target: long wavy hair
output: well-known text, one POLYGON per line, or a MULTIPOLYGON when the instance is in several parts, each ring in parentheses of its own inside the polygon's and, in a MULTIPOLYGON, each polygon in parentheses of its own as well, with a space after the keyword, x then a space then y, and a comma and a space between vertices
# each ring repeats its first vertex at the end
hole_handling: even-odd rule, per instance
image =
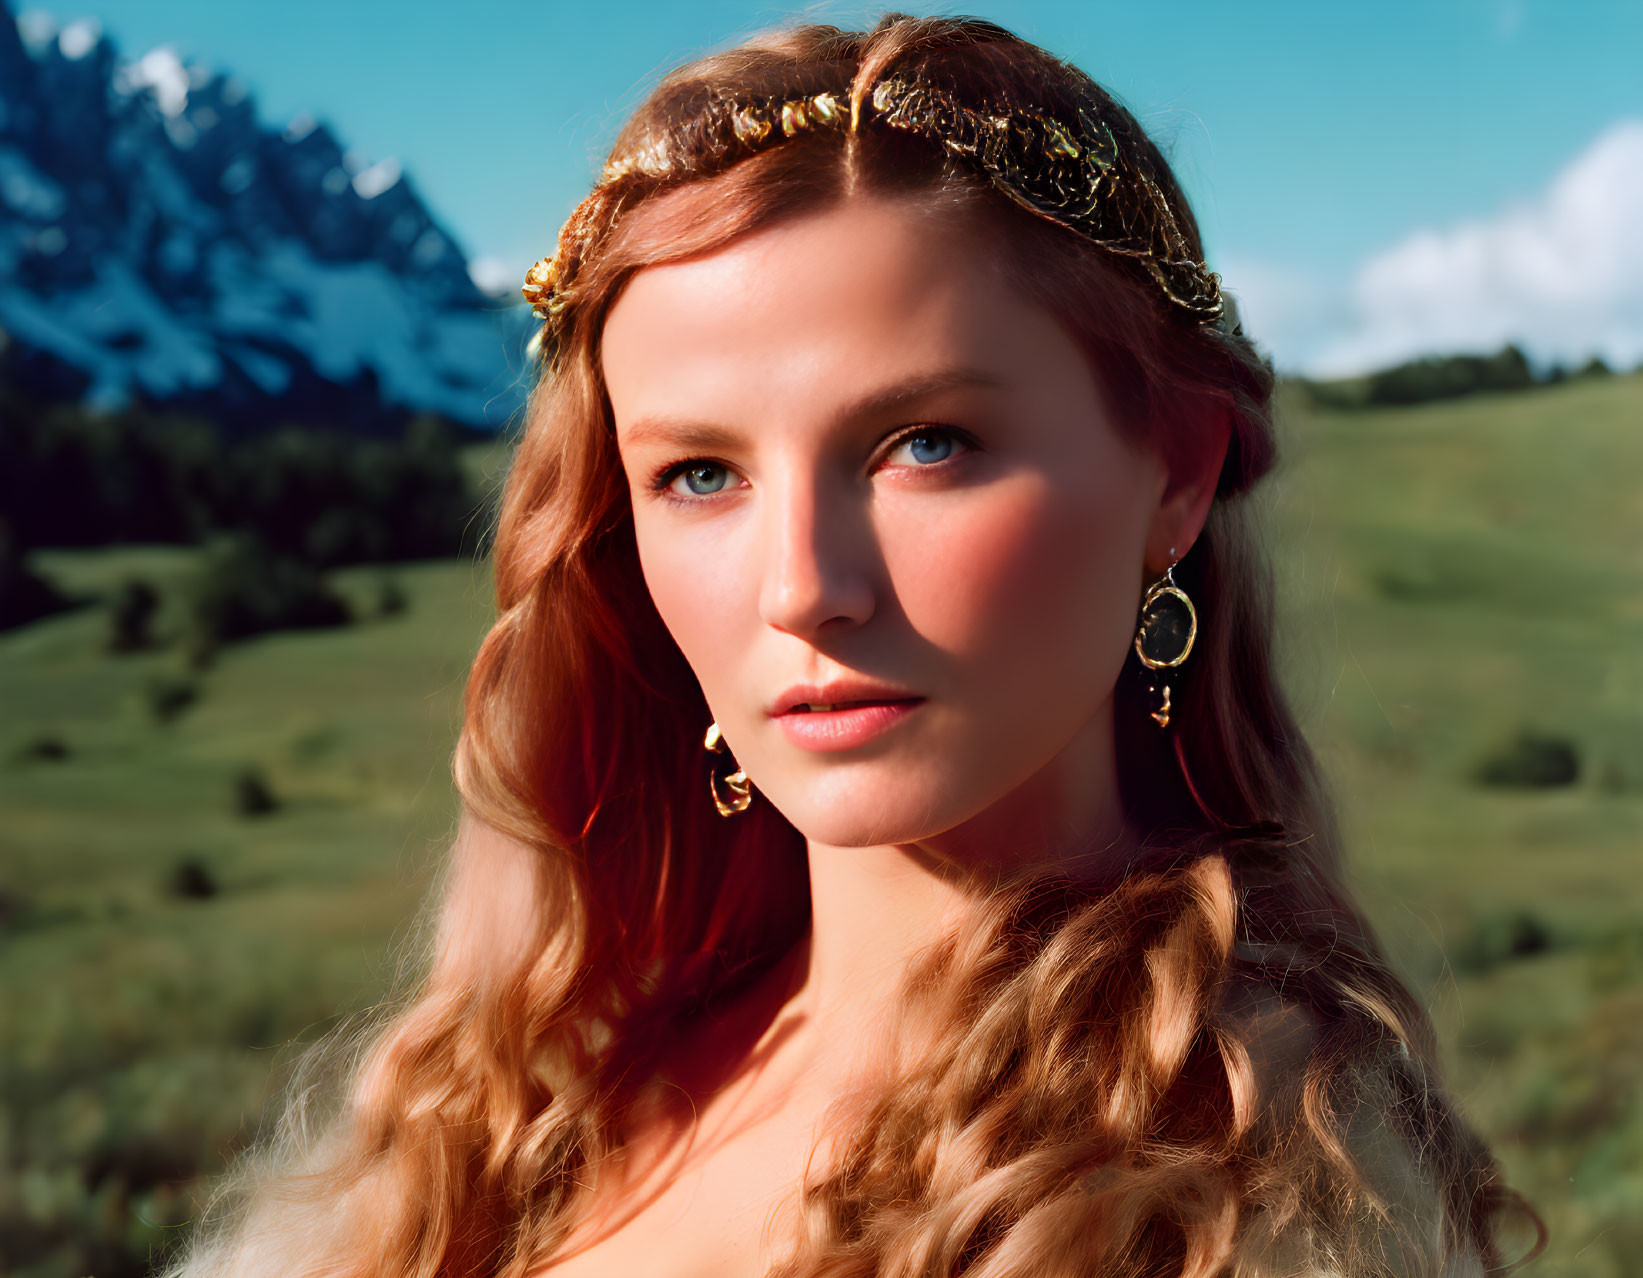
MULTIPOLYGON (((766 802, 724 822, 706 795, 703 694, 647 596, 599 362, 600 327, 627 279, 647 266, 707 253, 753 231, 863 193, 921 202, 939 215, 970 218, 1025 290, 1083 344, 1127 432, 1173 457, 1229 422, 1232 437, 1207 525, 1176 575, 1197 606, 1202 630, 1167 733, 1152 723, 1133 654, 1116 689, 1121 799, 1143 845, 1094 881, 1039 869, 998 885, 973 928, 930 947, 906 975, 895 1079, 840 1122, 839 1153, 795 1191, 793 1246, 777 1260, 777 1275, 1338 1274, 1503 1272, 1507 1217, 1544 1231, 1444 1092, 1429 1017, 1387 963, 1343 876, 1340 844, 1316 766, 1274 677, 1268 569, 1251 533, 1246 495, 1274 463, 1270 368, 1237 327, 1181 323, 1147 280, 1086 239, 1014 205, 940 152, 866 132, 793 137, 722 169, 675 173, 629 188, 619 220, 580 264, 575 312, 532 393, 493 541, 498 616, 473 663, 454 769, 466 812, 426 916, 412 981, 373 1018, 312 1049, 289 1088, 279 1123, 231 1170, 170 1275, 524 1276, 565 1242, 596 1172, 618 1150, 622 1118, 666 1082, 668 1049, 705 1005, 752 983, 802 937, 810 921, 803 837, 766 802)), ((772 32, 672 72, 637 110, 613 152, 690 128, 691 113, 713 95, 838 90, 859 98, 905 59, 942 54, 948 71, 1030 100, 1062 92, 1080 73, 990 23, 890 15, 868 32, 809 25, 772 32)), ((1111 115, 1175 207, 1197 251, 1197 232, 1165 161, 1116 102, 1111 115)))

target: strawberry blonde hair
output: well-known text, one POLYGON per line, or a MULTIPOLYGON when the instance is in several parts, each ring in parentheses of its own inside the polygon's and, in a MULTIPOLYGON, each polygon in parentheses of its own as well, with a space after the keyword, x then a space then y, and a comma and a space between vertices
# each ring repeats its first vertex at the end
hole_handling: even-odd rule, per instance
MULTIPOLYGON (((473 664, 454 770, 466 808, 404 993, 306 1055, 277 1124, 228 1175, 169 1275, 524 1277, 562 1244, 627 1112, 666 1083, 668 1050, 710 999, 733 996, 793 948, 810 921, 803 837, 766 801, 724 822, 707 799, 703 694, 646 592, 598 357, 602 320, 635 270, 712 251, 748 233, 867 191, 966 220, 1089 354, 1126 432, 1173 458, 1230 424, 1232 437, 1208 522, 1176 576, 1197 605, 1202 630, 1167 733, 1152 724, 1133 654, 1115 692, 1121 798, 1143 846, 1096 881, 1028 871, 988 896, 977 925, 930 947, 906 976, 897 1076, 842 1125, 840 1152, 795 1195, 794 1244, 773 1273, 800 1276, 1500 1273, 1509 1216, 1545 1232, 1444 1092, 1430 1019, 1387 963, 1344 879, 1340 845, 1315 764, 1274 678, 1268 570, 1252 538, 1245 494, 1274 464, 1270 369, 1237 327, 1182 323, 1145 278, 1081 236, 1022 209, 928 146, 866 132, 792 137, 719 171, 653 182, 580 264, 575 311, 532 393, 493 543, 498 615, 473 664)), ((717 94, 848 91, 858 99, 886 69, 913 55, 945 51, 946 70, 1029 100, 1080 74, 987 22, 889 16, 868 32, 813 25, 772 32, 672 72, 637 110, 614 150, 688 126, 693 105, 717 94)), ((1112 106, 1198 251, 1197 230, 1162 157, 1118 105, 1112 106)))

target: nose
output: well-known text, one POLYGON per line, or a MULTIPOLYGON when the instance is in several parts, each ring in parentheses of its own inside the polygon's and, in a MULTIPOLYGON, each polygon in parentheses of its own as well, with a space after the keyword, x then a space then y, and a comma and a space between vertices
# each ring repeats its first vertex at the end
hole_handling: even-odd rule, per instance
POLYGON ((788 482, 768 490, 761 530, 765 545, 759 603, 762 620, 772 627, 808 640, 819 637, 825 629, 863 624, 874 612, 872 533, 866 509, 839 485, 829 486, 825 476, 792 474, 788 482))

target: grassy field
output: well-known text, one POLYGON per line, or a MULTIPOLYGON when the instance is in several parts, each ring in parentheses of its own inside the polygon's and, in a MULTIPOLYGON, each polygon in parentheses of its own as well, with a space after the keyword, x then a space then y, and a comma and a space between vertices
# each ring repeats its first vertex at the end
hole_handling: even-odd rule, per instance
MULTIPOLYGON (((103 613, 88 608, 0 637, 0 703, 7 761, 0 765, 0 862, 10 903, 0 953, 6 1012, 0 1019, 0 1233, 17 1253, 61 1239, 42 1259, 0 1273, 107 1278, 146 1272, 140 1262, 191 1209, 180 1179, 210 1172, 248 1134, 292 1040, 309 1041, 342 1014, 371 1004, 389 983, 390 943, 409 923, 455 817, 447 763, 458 726, 461 684, 488 615, 487 576, 469 563, 437 562, 394 570, 410 601, 406 613, 334 631, 275 636, 229 647, 198 681, 198 702, 168 723, 149 710, 149 685, 186 676, 175 652, 102 655, 103 613), (236 778, 255 768, 279 806, 254 818, 238 813, 236 778), (177 894, 170 879, 185 859, 203 866, 219 890, 209 899, 177 894), (61 743, 66 759, 33 758, 42 739, 61 743)), ((165 587, 188 569, 190 551, 135 550, 40 556, 40 567, 74 591, 96 592, 134 571, 165 587)), ((376 572, 338 573, 340 588, 366 600, 375 587, 376 572)))
POLYGON ((1496 1145, 1512 1180, 1532 1196, 1553 1230, 1548 1254, 1527 1272, 1590 1277, 1643 1273, 1643 378, 1636 376, 1392 411, 1314 412, 1299 396, 1288 404, 1289 458, 1268 499, 1284 603, 1290 682, 1303 720, 1335 780, 1359 880, 1386 942, 1438 1021, 1453 1086, 1466 1112, 1496 1145), (1478 770, 1505 757, 1525 731, 1568 745, 1579 762, 1574 785, 1520 788, 1479 785, 1478 770))
MULTIPOLYGON (((1263 495, 1280 578, 1286 664, 1299 711, 1337 784, 1360 884, 1388 944, 1438 1020, 1455 1092, 1553 1227, 1551 1251, 1529 1273, 1597 1278, 1643 1273, 1643 516, 1643 378, 1631 376, 1411 409, 1325 412, 1294 390, 1285 401, 1286 464, 1263 495), (1485 786, 1478 775, 1544 757, 1518 743, 1528 731, 1576 768, 1571 785, 1485 786)), ((136 1276, 256 1117, 298 1045, 378 997, 455 818, 448 768, 463 676, 489 614, 484 569, 443 561, 393 569, 409 608, 334 631, 274 636, 228 647, 207 671, 188 672, 174 648, 114 657, 102 651, 106 615, 94 606, 0 636, 0 1252, 0 1274, 136 1276), (244 773, 252 769, 277 805, 259 816, 239 811, 244 773), (191 684, 196 700, 169 718, 156 688, 191 684)), ((192 551, 135 548, 36 555, 36 567, 68 590, 96 598, 133 573, 152 579, 172 606, 192 551)), ((370 612, 381 572, 337 573, 336 586, 370 612)))

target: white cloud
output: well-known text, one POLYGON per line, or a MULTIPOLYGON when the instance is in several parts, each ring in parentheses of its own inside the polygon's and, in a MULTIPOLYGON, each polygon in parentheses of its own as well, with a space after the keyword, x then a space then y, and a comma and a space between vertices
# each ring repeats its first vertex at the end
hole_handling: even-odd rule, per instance
POLYGON ((1240 322, 1263 349, 1272 352, 1279 367, 1285 371, 1309 368, 1323 345, 1352 321, 1348 287, 1343 280, 1332 281, 1258 260, 1230 259, 1218 265, 1225 278, 1225 288, 1236 305, 1240 322))
POLYGON ((1362 264, 1345 293, 1321 281, 1251 264, 1227 269, 1228 285, 1245 305, 1251 331, 1271 348, 1280 367, 1326 376, 1358 373, 1427 354, 1492 351, 1514 341, 1539 361, 1569 364, 1600 355, 1612 364, 1631 365, 1643 357, 1643 120, 1624 120, 1611 127, 1562 171, 1541 194, 1484 219, 1413 234, 1362 264))

